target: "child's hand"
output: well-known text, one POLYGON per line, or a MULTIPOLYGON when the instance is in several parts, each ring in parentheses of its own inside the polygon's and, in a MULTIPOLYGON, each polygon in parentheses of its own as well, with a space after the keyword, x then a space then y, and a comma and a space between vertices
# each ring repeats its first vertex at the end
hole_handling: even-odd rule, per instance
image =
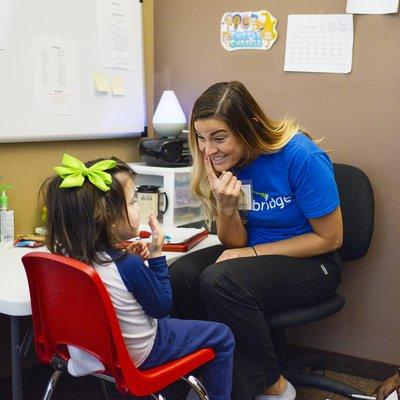
POLYGON ((158 257, 162 255, 161 252, 164 241, 164 233, 160 227, 158 222, 155 216, 154 215, 150 215, 148 222, 148 224, 151 230, 152 240, 152 241, 149 246, 150 253, 150 257, 158 257))
POLYGON ((126 251, 130 254, 135 254, 139 256, 144 260, 147 260, 150 256, 150 251, 145 241, 141 240, 142 241, 133 242, 126 247, 126 251))

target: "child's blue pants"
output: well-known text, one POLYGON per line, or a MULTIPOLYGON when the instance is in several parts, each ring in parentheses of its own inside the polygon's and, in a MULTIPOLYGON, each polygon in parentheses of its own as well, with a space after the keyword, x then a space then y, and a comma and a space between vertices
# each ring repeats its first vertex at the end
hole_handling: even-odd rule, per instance
POLYGON ((202 348, 208 347, 213 348, 217 357, 206 364, 202 367, 202 381, 208 393, 210 400, 230 400, 231 396, 234 341, 233 336, 230 330, 226 325, 216 322, 174 319, 175 318, 167 318, 158 320, 158 329, 154 345, 149 355, 139 369, 148 369, 175 359, 180 358, 202 348))

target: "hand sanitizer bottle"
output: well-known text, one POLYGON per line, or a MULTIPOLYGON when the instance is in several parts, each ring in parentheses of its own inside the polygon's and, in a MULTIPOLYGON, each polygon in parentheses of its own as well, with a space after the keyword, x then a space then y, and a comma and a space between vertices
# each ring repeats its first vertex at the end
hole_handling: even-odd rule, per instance
POLYGON ((14 239, 14 211, 9 209, 8 208, 8 197, 5 191, 13 186, 9 185, 0 185, 0 243, 2 247, 7 244, 13 245, 14 239))

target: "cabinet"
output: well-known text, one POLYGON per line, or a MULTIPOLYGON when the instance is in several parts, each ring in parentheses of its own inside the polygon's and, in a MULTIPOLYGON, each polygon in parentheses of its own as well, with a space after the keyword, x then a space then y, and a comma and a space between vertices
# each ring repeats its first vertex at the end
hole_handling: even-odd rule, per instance
POLYGON ((166 193, 168 200, 168 207, 166 211, 163 215, 159 215, 159 221, 165 226, 179 226, 204 220, 204 216, 201 204, 198 200, 193 198, 190 193, 190 187, 191 167, 175 167, 171 168, 167 167, 148 166, 143 163, 130 163, 129 165, 137 174, 135 181, 136 186, 145 185, 154 185, 159 186, 161 191, 166 193))

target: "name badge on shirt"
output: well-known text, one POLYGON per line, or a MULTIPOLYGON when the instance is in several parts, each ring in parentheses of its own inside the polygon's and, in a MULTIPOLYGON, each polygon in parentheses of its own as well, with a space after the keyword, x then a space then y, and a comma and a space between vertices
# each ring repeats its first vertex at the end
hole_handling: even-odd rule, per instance
POLYGON ((252 203, 253 199, 252 192, 253 192, 252 187, 252 181, 250 180, 242 180, 242 186, 241 191, 238 208, 240 210, 252 210, 252 203))

